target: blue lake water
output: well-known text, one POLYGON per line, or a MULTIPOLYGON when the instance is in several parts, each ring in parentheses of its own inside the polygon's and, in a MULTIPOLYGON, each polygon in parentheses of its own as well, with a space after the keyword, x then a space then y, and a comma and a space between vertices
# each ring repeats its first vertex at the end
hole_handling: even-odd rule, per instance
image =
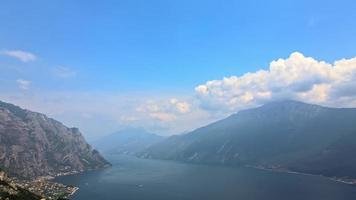
POLYGON ((356 186, 348 185, 332 181, 322 177, 293 174, 279 173, 247 168, 233 168, 214 166, 195 165, 179 163, 170 161, 148 160, 127 156, 107 156, 108 160, 113 164, 112 168, 75 175, 60 177, 56 179, 56 181, 71 185, 79 186, 80 188, 72 198, 74 200, 356 200, 356 186))

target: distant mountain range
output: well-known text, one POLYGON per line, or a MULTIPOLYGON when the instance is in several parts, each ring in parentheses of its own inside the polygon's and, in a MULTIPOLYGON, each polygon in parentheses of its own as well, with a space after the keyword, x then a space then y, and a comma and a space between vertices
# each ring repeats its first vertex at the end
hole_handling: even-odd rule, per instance
POLYGON ((329 176, 356 178, 356 108, 330 108, 293 101, 282 101, 269 103, 260 107, 241 111, 229 117, 183 135, 173 136, 154 145, 137 154, 144 158, 167 159, 193 163, 230 165, 234 166, 249 165, 272 169, 287 170, 329 176))
POLYGON ((101 168, 110 165, 100 154, 87 143, 82 135, 77 128, 68 128, 61 123, 42 114, 23 109, 14 105, 0 101, 0 168, 4 169, 9 175, 24 178, 34 178, 40 176, 54 175, 68 173, 79 172, 87 170, 101 168))
POLYGON ((132 155, 137 153, 155 144, 156 144, 164 139, 164 137, 148 132, 143 129, 133 128, 128 128, 130 129, 125 129, 106 136, 94 142, 93 145, 99 150, 104 153, 113 154, 128 154, 132 155))

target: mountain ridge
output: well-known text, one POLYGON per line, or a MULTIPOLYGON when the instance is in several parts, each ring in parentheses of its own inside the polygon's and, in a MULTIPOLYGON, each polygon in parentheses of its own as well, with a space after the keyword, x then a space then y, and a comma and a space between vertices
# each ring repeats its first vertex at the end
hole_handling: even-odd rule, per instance
POLYGON ((108 135, 94 142, 94 146, 104 153, 115 154, 128 154, 132 155, 143 150, 144 149, 159 142, 159 141, 163 140, 163 137, 153 133, 147 132, 146 130, 137 128, 127 128, 108 135))
POLYGON ((356 142, 344 138, 356 138, 356 108, 331 108, 294 101, 281 101, 271 103, 255 108, 240 111, 226 118, 195 130, 185 135, 171 137, 153 146, 138 154, 140 157, 175 160, 192 163, 207 164, 217 164, 237 166, 244 165, 260 165, 269 168, 281 168, 315 174, 324 174, 328 176, 349 176, 356 177, 356 161, 342 146, 347 140, 349 149, 356 147, 356 142), (351 162, 335 162, 339 164, 331 164, 338 158, 334 154, 343 160, 355 160, 351 162), (322 165, 331 166, 326 168, 322 165))

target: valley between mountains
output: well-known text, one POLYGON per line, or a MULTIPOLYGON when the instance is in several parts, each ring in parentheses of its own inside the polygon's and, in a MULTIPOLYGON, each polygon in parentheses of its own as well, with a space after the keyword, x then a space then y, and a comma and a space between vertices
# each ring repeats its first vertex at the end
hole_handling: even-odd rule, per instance
POLYGON ((247 166, 265 170, 271 170, 281 172, 321 175, 345 183, 354 184, 356 176, 356 159, 354 155, 356 148, 356 108, 331 108, 289 100, 269 103, 256 108, 241 111, 226 118, 185 134, 166 137, 159 136, 141 129, 125 129, 107 136, 93 143, 97 150, 87 143, 77 128, 68 128, 61 123, 42 114, 30 111, 8 103, 0 102, 0 166, 2 170, 0 191, 3 196, 12 196, 22 199, 38 199, 42 198, 57 199, 68 198, 79 188, 52 182, 50 179, 56 176, 72 174, 93 170, 100 170, 111 165, 99 152, 107 154, 124 154, 149 159, 171 160, 195 164, 218 165, 233 167, 247 166))

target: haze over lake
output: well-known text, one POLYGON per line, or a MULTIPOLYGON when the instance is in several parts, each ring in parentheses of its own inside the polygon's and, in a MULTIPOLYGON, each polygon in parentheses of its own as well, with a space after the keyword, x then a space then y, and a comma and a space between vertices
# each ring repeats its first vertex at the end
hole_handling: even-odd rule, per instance
POLYGON ((114 156, 106 156, 113 165, 111 168, 81 174, 62 177, 57 178, 56 181, 71 185, 79 186, 80 189, 76 192, 72 199, 75 200, 115 200, 119 199, 130 200, 194 200, 199 199, 212 200, 219 199, 232 200, 241 199, 246 200, 269 199, 308 200, 322 199, 323 200, 343 200, 356 199, 356 187, 349 185, 332 181, 324 177, 272 172, 241 167, 242 168, 232 168, 216 166, 209 166, 186 164, 169 161, 151 160, 141 159, 129 156, 114 156))

